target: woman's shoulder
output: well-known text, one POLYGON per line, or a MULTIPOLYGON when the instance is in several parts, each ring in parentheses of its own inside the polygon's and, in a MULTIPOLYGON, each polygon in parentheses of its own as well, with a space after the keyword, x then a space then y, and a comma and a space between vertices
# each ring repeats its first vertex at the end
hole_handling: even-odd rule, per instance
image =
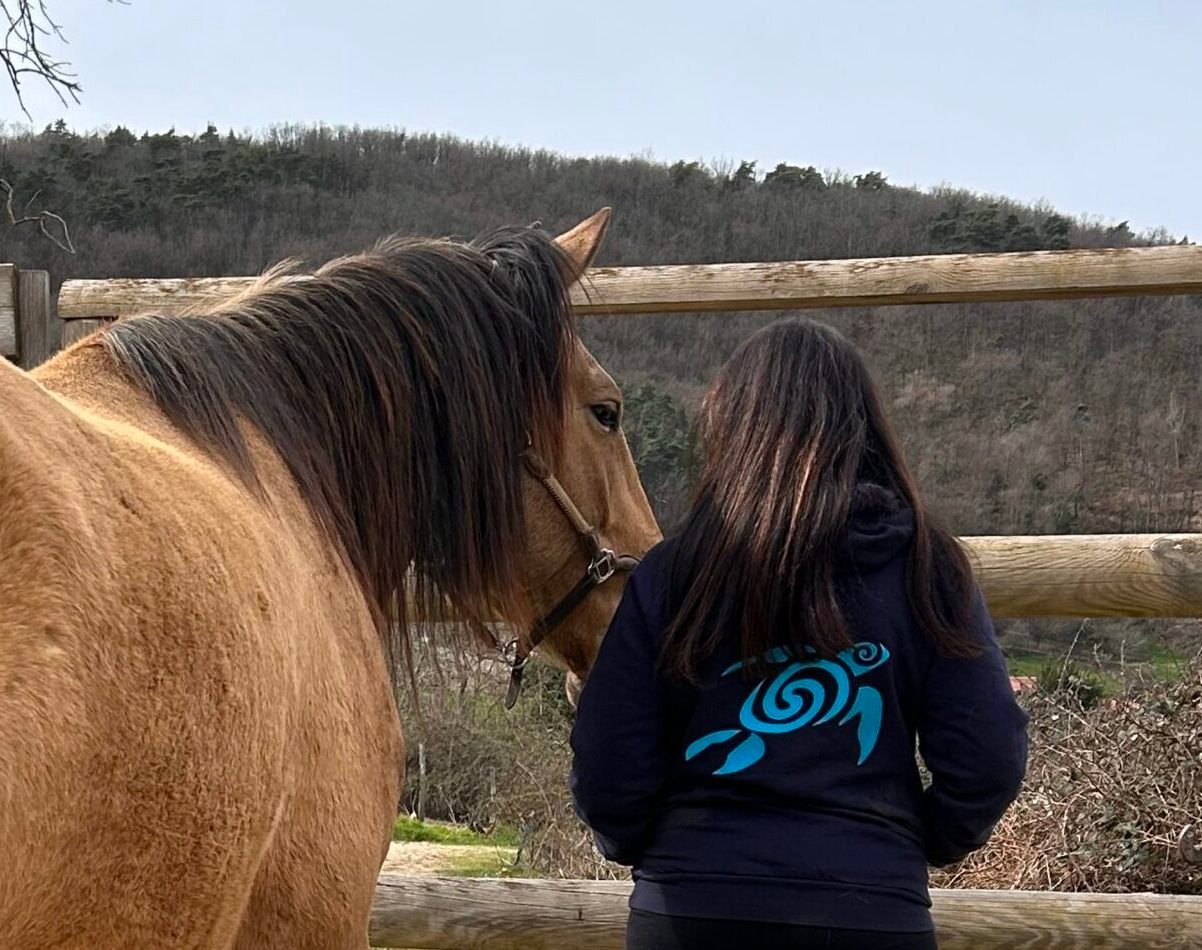
POLYGON ((665 587, 670 583, 671 574, 677 543, 674 536, 662 540, 642 555, 630 578, 630 583, 644 589, 660 588, 665 587))
POLYGON ((648 619, 662 621, 674 582, 674 567, 678 546, 676 537, 670 537, 662 540, 643 555, 629 578, 625 596, 637 598, 639 605, 648 619))
POLYGON ((642 555, 634 573, 653 573, 663 568, 670 563, 672 556, 678 545, 678 538, 675 534, 664 538, 642 555))

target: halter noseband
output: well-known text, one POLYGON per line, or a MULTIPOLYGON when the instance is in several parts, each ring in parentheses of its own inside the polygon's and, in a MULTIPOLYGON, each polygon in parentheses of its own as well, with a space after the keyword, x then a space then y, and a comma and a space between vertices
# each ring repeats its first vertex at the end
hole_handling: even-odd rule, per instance
POLYGON ((602 545, 597 531, 586 519, 541 458, 529 446, 521 455, 527 472, 544 487, 557 507, 569 521, 590 559, 584 574, 571 589, 532 626, 524 642, 519 638, 512 641, 507 649, 512 651, 510 679, 504 703, 506 709, 512 708, 519 696, 525 667, 534 650, 593 592, 620 572, 630 572, 639 564, 639 558, 631 555, 619 555, 602 545))

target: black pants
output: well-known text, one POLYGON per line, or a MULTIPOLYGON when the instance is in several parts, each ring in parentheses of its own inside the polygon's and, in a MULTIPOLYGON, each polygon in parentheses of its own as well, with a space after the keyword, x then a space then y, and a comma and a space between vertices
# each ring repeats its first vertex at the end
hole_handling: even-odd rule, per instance
POLYGON ((633 909, 630 913, 626 939, 627 950, 757 950, 888 950, 938 950, 934 933, 902 933, 813 927, 783 924, 668 916, 633 909))

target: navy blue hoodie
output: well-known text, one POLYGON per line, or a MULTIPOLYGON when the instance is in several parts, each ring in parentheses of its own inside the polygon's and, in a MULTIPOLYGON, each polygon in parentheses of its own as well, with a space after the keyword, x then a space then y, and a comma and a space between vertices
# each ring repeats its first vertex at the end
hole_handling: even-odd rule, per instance
POLYGON ((983 845, 1020 786, 1026 763, 1026 716, 1015 702, 990 619, 978 594, 973 634, 984 650, 977 658, 956 660, 939 655, 907 606, 906 569, 913 533, 913 515, 889 496, 890 504, 860 505, 853 514, 837 575, 840 597, 855 644, 833 660, 773 651, 763 679, 749 679, 739 662, 737 634, 703 666, 700 686, 688 686, 657 673, 658 649, 666 623, 674 546, 670 539, 651 551, 633 574, 580 698, 572 740, 574 759, 571 783, 578 813, 589 824, 605 857, 635 868, 631 907, 663 914, 904 932, 931 930, 926 866, 955 862, 983 845), (915 755, 916 742, 933 780, 925 790, 915 755))

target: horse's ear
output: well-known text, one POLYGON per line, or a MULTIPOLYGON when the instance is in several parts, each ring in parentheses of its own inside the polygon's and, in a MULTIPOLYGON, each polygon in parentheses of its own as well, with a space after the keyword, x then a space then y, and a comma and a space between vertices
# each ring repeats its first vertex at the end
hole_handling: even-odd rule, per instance
POLYGON ((611 215, 611 208, 605 207, 560 236, 555 240, 571 262, 572 272, 567 275, 572 282, 579 280, 594 258, 606 231, 611 215))

